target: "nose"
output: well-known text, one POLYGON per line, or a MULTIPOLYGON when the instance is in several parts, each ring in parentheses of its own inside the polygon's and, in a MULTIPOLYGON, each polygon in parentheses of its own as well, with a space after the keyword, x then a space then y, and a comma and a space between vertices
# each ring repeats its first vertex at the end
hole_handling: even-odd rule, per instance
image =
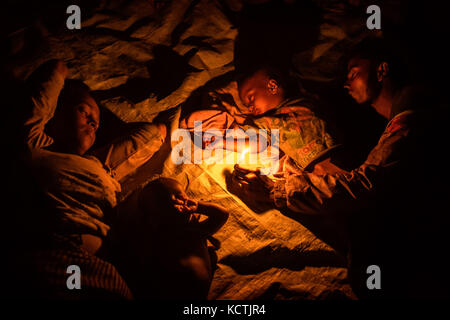
POLYGON ((350 90, 350 84, 348 80, 344 83, 344 87, 343 85, 344 89, 350 90))

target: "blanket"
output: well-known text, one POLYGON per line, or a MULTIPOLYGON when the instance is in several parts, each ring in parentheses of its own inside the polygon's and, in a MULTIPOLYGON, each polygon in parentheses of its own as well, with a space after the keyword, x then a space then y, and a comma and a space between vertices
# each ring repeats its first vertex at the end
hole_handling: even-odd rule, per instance
MULTIPOLYGON (((11 61, 13 77, 23 79, 42 62, 52 58, 61 59, 68 64, 71 78, 80 79, 90 86, 100 104, 122 122, 151 121, 165 112, 170 112, 171 132, 180 126, 180 115, 183 114, 181 126, 190 127, 189 117, 183 117, 197 110, 208 108, 212 114, 222 114, 225 128, 233 121, 243 121, 247 112, 239 100, 233 75, 235 55, 242 52, 242 38, 246 32, 239 32, 241 13, 252 9, 252 4, 237 0, 198 0, 154 1, 134 0, 130 1, 102 1, 83 18, 81 30, 45 30, 43 44, 35 54, 11 61), (239 50, 235 46, 240 38, 241 44, 239 50)), ((222 243, 218 253, 218 264, 209 295, 209 299, 355 299, 348 282, 345 256, 310 226, 315 223, 307 223, 308 218, 293 217, 274 209, 262 213, 253 211, 227 189, 226 178, 233 169, 233 164, 174 164, 170 156, 173 145, 168 142, 153 159, 137 170, 123 185, 122 201, 158 176, 171 177, 181 182, 190 196, 219 204, 228 209, 231 214, 226 224, 215 236, 222 243)), ((366 35, 365 20, 346 16, 348 4, 341 1, 317 1, 312 2, 322 13, 322 19, 316 22, 317 37, 307 46, 289 46, 294 52, 292 59, 298 78, 302 80, 326 82, 331 80, 344 48, 359 41, 366 35)), ((13 37, 20 37, 20 32, 26 32, 28 27, 15 33, 13 37)), ((327 225, 329 230, 338 229, 336 225, 327 225)), ((105 130, 112 124, 104 123, 105 130)))

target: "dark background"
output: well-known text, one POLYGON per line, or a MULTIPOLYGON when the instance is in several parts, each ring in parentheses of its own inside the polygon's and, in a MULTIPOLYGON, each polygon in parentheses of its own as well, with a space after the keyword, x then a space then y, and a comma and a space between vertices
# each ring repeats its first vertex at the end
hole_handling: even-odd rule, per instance
MULTIPOLYGON (((68 5, 77 4, 82 8, 83 17, 87 17, 110 2, 124 2, 119 0, 69 1, 42 1, 9 0, 1 2, 0 21, 1 48, 2 102, 1 124, 3 131, 2 147, 5 160, 4 172, 6 188, 1 192, 4 198, 2 244, 6 251, 15 250, 30 230, 25 227, 25 215, 11 217, 22 214, 14 209, 25 204, 30 212, 36 213, 40 205, 36 200, 22 197, 31 185, 24 185, 27 173, 22 171, 17 157, 21 152, 20 133, 15 125, 19 115, 18 111, 24 96, 22 80, 15 78, 13 66, 42 55, 47 49, 46 35, 66 31, 65 25, 67 17, 65 11, 68 5)), ((432 88, 441 99, 448 101, 448 91, 450 64, 448 15, 450 14, 445 1, 373 1, 369 3, 351 7, 349 15, 367 17, 365 11, 368 4, 379 4, 382 8, 382 27, 385 38, 403 55, 413 82, 423 83, 432 88)), ((275 62, 282 67, 289 67, 293 53, 303 50, 315 43, 319 34, 316 26, 323 17, 315 1, 296 1, 296 11, 279 0, 257 5, 253 4, 244 5, 239 12, 228 10, 227 15, 239 31, 235 49, 235 68, 239 71, 251 64, 262 62, 275 62), (254 56, 259 56, 259 61, 255 61, 254 56)), ((336 81, 329 84, 325 88, 315 83, 304 83, 304 88, 318 94, 328 108, 326 113, 330 121, 337 124, 339 140, 354 150, 354 164, 359 165, 376 142, 386 123, 372 108, 357 106, 341 87, 345 78, 345 68, 341 68, 336 81)), ((155 1, 155 10, 165 5, 167 1, 155 1)), ((442 150, 433 151, 438 155, 446 151, 444 145, 442 150)), ((219 1, 226 8, 226 1, 219 1)))

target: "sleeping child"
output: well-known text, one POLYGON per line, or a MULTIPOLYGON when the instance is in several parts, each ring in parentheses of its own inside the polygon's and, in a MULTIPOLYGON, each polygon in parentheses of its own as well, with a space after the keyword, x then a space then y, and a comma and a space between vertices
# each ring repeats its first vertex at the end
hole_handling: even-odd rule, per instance
POLYGON ((160 178, 149 183, 140 193, 137 200, 139 212, 136 222, 135 235, 132 252, 127 253, 137 256, 139 261, 133 269, 121 270, 136 298, 171 299, 206 299, 211 284, 215 257, 214 247, 208 247, 207 238, 217 250, 220 243, 211 236, 219 230, 227 220, 228 214, 224 209, 214 204, 189 198, 178 181, 167 178, 160 178), (139 232, 141 227, 147 232, 139 232), (140 278, 133 278, 137 273, 140 278))
POLYGON ((245 122, 239 121, 233 122, 229 120, 230 116, 224 117, 222 112, 215 111, 219 114, 212 120, 213 111, 205 112, 199 111, 195 112, 188 118, 189 122, 202 121, 209 125, 203 125, 203 130, 219 129, 225 132, 226 129, 233 129, 236 139, 247 140, 246 144, 230 142, 222 136, 203 134, 203 148, 214 149, 219 148, 241 152, 243 148, 250 147, 250 152, 262 152, 270 142, 271 132, 274 128, 279 130, 279 150, 285 155, 283 163, 288 163, 290 168, 304 170, 312 166, 311 164, 335 147, 336 143, 330 134, 324 121, 315 114, 313 104, 305 98, 296 98, 301 91, 290 84, 289 77, 279 70, 269 66, 261 66, 240 76, 237 81, 240 102, 249 110, 245 115, 245 122), (248 128, 263 129, 267 131, 267 140, 262 139, 249 142, 245 132, 248 128), (203 119, 204 114, 207 119, 203 119))
POLYGON ((239 98, 249 109, 252 115, 249 122, 260 129, 264 129, 269 132, 274 129, 279 129, 279 147, 284 154, 290 157, 300 169, 304 169, 314 160, 333 147, 335 143, 327 130, 325 122, 314 113, 312 104, 305 99, 292 99, 286 79, 278 70, 267 67, 263 67, 247 74, 238 81, 239 98))

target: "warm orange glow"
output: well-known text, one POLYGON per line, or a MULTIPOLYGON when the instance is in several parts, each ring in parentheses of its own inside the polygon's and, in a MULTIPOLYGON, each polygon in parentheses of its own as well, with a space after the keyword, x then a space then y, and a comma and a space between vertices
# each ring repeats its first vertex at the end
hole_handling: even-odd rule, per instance
POLYGON ((240 160, 244 160, 245 158, 245 156, 248 152, 249 154, 250 148, 248 147, 244 149, 240 157, 240 160))

